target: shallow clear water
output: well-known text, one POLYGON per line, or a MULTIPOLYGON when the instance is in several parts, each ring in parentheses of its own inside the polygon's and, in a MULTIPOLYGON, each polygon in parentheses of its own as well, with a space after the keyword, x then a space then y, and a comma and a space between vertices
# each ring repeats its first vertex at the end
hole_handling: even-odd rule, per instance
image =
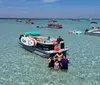
MULTIPOLYGON (((25 24, 25 21, 21 22, 16 22, 16 20, 0 20, 0 85, 100 85, 100 41, 100 37, 92 36, 88 36, 83 34, 81 35, 72 35, 67 33, 71 30, 78 30, 84 32, 85 29, 87 28, 91 28, 90 23, 90 21, 81 20, 81 21, 61 20, 57 20, 63 25, 63 29, 54 29, 40 28, 36 28, 36 26, 46 26, 48 22, 48 20, 34 20, 35 24, 31 25, 29 24, 25 24), (70 48, 69 49, 68 56, 66 57, 70 58, 71 61, 69 65, 69 69, 68 72, 63 71, 59 70, 60 71, 55 71, 51 69, 48 68, 48 62, 46 59, 34 54, 27 51, 21 48, 18 43, 18 39, 21 33, 25 32, 26 31, 33 31, 36 30, 40 31, 41 34, 48 36, 57 37, 60 35, 64 38, 66 47, 70 48)), ((96 20, 94 21, 100 22, 100 20, 96 20)))

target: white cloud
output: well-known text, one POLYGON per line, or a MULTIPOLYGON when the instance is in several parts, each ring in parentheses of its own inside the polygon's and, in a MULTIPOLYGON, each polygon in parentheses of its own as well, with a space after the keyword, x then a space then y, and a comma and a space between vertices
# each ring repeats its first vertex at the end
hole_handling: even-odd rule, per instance
POLYGON ((57 0, 41 0, 45 3, 54 2, 59 1, 57 0))

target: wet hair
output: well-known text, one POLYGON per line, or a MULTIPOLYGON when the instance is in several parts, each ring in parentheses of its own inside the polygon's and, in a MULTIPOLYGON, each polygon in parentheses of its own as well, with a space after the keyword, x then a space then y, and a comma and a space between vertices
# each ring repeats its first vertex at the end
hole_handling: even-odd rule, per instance
POLYGON ((55 62, 59 60, 57 59, 56 59, 55 62))
POLYGON ((63 58, 66 58, 66 56, 63 56, 63 58))

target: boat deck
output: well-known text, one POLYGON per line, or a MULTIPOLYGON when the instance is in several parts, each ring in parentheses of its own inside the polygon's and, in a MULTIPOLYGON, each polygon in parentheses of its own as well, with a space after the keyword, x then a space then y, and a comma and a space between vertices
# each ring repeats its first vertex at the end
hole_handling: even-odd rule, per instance
MULTIPOLYGON (((31 38, 36 39, 37 42, 44 44, 44 43, 46 44, 45 41, 48 37, 45 37, 45 36, 28 36, 31 37, 31 38)), ((49 44, 54 44, 54 42, 56 42, 56 39, 55 38, 50 38, 50 43, 49 44)), ((47 44, 48 44, 48 43, 47 44)))

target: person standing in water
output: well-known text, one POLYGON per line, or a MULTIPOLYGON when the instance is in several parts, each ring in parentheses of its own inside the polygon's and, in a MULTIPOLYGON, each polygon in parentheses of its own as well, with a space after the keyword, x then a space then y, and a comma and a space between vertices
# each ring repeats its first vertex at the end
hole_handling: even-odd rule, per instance
POLYGON ((49 57, 49 62, 48 67, 50 68, 54 68, 54 60, 52 56, 50 59, 49 57))
POLYGON ((64 55, 60 62, 61 68, 62 69, 68 70, 69 59, 67 59, 64 55))
POLYGON ((54 59, 58 59, 59 64, 60 62, 63 57, 63 53, 59 52, 54 56, 54 59))
POLYGON ((58 59, 56 59, 54 65, 54 70, 57 71, 59 70, 59 64, 58 59))

